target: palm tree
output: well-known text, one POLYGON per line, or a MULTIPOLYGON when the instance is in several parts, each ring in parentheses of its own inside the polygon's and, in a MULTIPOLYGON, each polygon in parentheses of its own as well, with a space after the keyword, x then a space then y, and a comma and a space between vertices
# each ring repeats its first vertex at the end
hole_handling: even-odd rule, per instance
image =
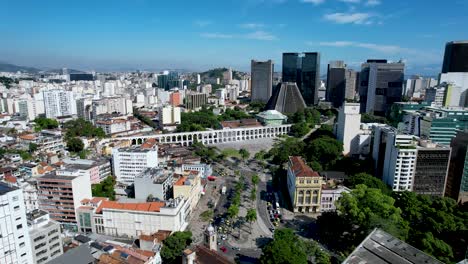
POLYGON ((250 224, 250 233, 252 229, 252 223, 256 221, 257 219, 257 213, 255 209, 253 208, 251 208, 247 210, 246 219, 250 224))

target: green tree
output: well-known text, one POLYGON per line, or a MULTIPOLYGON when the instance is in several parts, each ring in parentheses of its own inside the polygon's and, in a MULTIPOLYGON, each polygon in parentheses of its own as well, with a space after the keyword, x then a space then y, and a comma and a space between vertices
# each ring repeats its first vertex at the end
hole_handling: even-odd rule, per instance
POLYGON ((347 223, 348 230, 353 242, 351 246, 355 246, 361 242, 374 228, 378 227, 395 236, 403 240, 407 238, 409 229, 408 222, 403 219, 401 215, 401 210, 394 205, 395 201, 393 198, 382 193, 380 189, 369 188, 364 185, 357 185, 351 193, 344 193, 340 200, 336 202, 337 209, 344 223, 347 223))
POLYGON ((269 151, 269 155, 273 157, 273 163, 278 164, 282 164, 288 161, 289 156, 302 156, 305 148, 305 144, 302 140, 288 137, 283 140, 279 140, 274 144, 272 149, 269 151))
POLYGON ((277 229, 274 235, 274 239, 267 244, 262 250, 262 254, 260 258, 260 263, 265 264, 307 264, 307 257, 304 246, 301 240, 295 235, 291 229, 277 229))
POLYGON ((34 129, 36 132, 40 131, 44 129, 53 129, 58 128, 59 124, 57 120, 48 118, 40 117, 39 117, 34 120, 35 126, 34 124, 34 129))
POLYGON ((256 174, 254 174, 251 179, 253 185, 256 186, 258 184, 259 180, 259 176, 256 174))
POLYGON ((66 131, 65 138, 79 137, 96 138, 103 138, 105 137, 105 133, 102 128, 98 128, 94 126, 93 125, 92 123, 81 118, 76 119, 68 121, 63 126, 67 132, 66 131))
POLYGON ((262 161, 264 160, 267 153, 263 150, 258 151, 260 152, 255 153, 254 158, 257 160, 262 161))
POLYGON ((242 148, 239 151, 240 156, 241 154, 242 159, 246 160, 247 159, 250 157, 250 154, 246 149, 242 148))
POLYGON ((76 137, 72 137, 67 140, 67 147, 68 151, 74 152, 77 153, 83 150, 84 148, 84 144, 81 139, 76 137))
POLYGON ((425 252, 432 255, 445 263, 454 262, 464 258, 464 253, 468 246, 466 233, 468 229, 468 212, 465 208, 457 204, 455 200, 448 198, 431 197, 424 195, 419 195, 412 192, 396 192, 391 195, 395 198, 395 205, 399 207, 402 211, 402 215, 410 224, 408 243, 425 252))
POLYGON ((169 263, 176 262, 176 260, 180 260, 184 250, 192 243, 192 233, 189 231, 180 232, 175 232, 163 241, 163 245, 161 251, 161 257, 164 263, 169 263))
POLYGON ((34 143, 29 143, 29 144, 28 148, 30 153, 36 152, 35 151, 38 149, 38 145, 34 143))
POLYGON ((304 120, 303 122, 297 123, 296 123, 291 126, 290 133, 293 137, 300 138, 306 135, 310 130, 309 126, 304 120))
POLYGON ((365 185, 370 188, 373 188, 380 189, 383 193, 388 195, 391 194, 391 189, 381 180, 369 174, 365 173, 359 173, 352 176, 348 179, 345 181, 346 185, 351 188, 355 188, 356 186, 361 184, 365 185))
POLYGON ((232 219, 237 217, 239 213, 239 206, 235 204, 231 204, 227 211, 229 217, 232 219))
POLYGON ((92 193, 93 197, 107 197, 111 200, 115 200, 115 192, 114 187, 116 183, 115 178, 111 176, 108 176, 107 178, 102 181, 98 184, 96 184, 92 185, 92 193))
POLYGON ((323 171, 323 169, 320 163, 316 161, 313 161, 309 163, 309 165, 312 169, 313 170, 319 172, 323 171))
POLYGON ((337 140, 333 138, 325 136, 322 136, 317 139, 313 140, 308 146, 306 150, 306 154, 307 160, 312 161, 317 161, 322 165, 324 169, 327 169, 335 163, 338 158, 342 155, 343 149, 343 144, 337 140))
POLYGON ((256 221, 257 219, 257 213, 255 209, 251 208, 247 210, 246 219, 250 224, 250 230, 252 230, 252 223, 256 221))
POLYGON ((250 195, 250 199, 253 203, 256 199, 256 191, 255 186, 251 191, 250 195))

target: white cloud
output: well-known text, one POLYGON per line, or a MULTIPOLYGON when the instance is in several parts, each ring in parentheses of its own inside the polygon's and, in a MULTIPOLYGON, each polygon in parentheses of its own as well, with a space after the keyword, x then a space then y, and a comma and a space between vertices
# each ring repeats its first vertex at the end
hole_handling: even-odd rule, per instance
POLYGON ((333 13, 329 14, 324 14, 324 19, 338 24, 372 24, 372 21, 370 20, 374 15, 370 13, 333 13))
POLYGON ((201 36, 205 38, 223 39, 230 39, 234 37, 233 35, 217 33, 202 33, 201 36))
POLYGON ((255 31, 250 33, 242 34, 235 34, 213 33, 203 33, 199 35, 204 38, 221 39, 248 39, 257 40, 268 41, 277 40, 278 38, 274 35, 268 32, 263 31, 259 30, 260 31, 255 31))
POLYGON ((252 29, 262 28, 266 26, 264 24, 256 23, 246 23, 238 25, 243 28, 252 29))
POLYGON ((376 6, 381 4, 381 1, 379 0, 368 0, 365 5, 368 6, 376 6))
POLYGON ((267 41, 275 40, 278 38, 270 33, 263 31, 256 31, 251 33, 250 33, 246 35, 245 34, 245 38, 251 39, 262 40, 269 40, 267 41))
POLYGON ((213 23, 211 22, 213 21, 203 20, 197 20, 193 23, 196 25, 200 27, 205 27, 213 23))
POLYGON ((317 5, 321 4, 326 0, 302 0, 303 3, 313 3, 311 4, 317 5))

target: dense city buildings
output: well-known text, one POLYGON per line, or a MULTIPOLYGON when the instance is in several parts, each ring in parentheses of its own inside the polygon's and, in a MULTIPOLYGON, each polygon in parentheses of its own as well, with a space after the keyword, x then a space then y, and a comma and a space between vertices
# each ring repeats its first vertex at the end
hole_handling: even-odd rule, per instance
POLYGON ((404 63, 400 62, 396 63, 388 63, 387 60, 367 60, 367 62, 362 64, 359 78, 360 82, 359 92, 361 108, 361 113, 367 113, 376 115, 385 116, 390 109, 391 105, 396 102, 400 102, 402 97, 404 77, 404 63))
POLYGON ((194 109, 198 109, 207 104, 207 94, 203 93, 190 93, 186 95, 186 98, 185 107, 192 110, 194 109))
POLYGON ((26 212, 23 197, 22 190, 16 187, 10 185, 4 182, 0 182, 0 233, 0 238, 2 243, 0 243, 0 263, 13 263, 26 264, 33 263, 33 258, 27 223, 26 212))
POLYGON ((265 61, 259 61, 251 60, 251 101, 269 102, 268 101, 272 95, 273 87, 273 79, 274 65, 271 60, 265 61))

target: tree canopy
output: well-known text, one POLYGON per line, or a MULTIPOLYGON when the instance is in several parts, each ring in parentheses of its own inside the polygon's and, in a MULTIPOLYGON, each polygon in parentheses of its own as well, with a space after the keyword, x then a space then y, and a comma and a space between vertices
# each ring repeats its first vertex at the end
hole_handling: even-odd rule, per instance
POLYGON ((273 144, 273 148, 269 150, 269 155, 273 157, 273 163, 278 164, 282 164, 288 161, 289 156, 300 156, 303 154, 305 147, 305 143, 299 139, 293 138, 288 137, 283 140, 279 140, 273 144))
POLYGON ((66 130, 65 138, 69 138, 76 137, 99 138, 103 138, 105 137, 105 133, 102 128, 98 128, 94 126, 93 125, 92 123, 81 118, 76 119, 68 121, 63 126, 66 130))
POLYGON ((95 197, 107 197, 111 200, 115 200, 115 192, 114 188, 115 184, 115 179, 111 176, 109 176, 101 182, 102 183, 92 185, 92 196, 95 197))
POLYGON ((74 137, 72 137, 67 139, 67 150, 73 152, 77 153, 83 150, 84 148, 84 144, 80 138, 74 137))
POLYGON ((34 124, 35 123, 34 129, 36 132, 40 131, 44 129, 53 129, 58 128, 59 124, 57 120, 48 118, 40 117, 39 117, 34 120, 34 124))
POLYGON ((318 218, 319 232, 321 239, 328 245, 335 248, 341 252, 348 253, 354 249, 374 228, 378 227, 395 236, 403 240, 407 238, 409 229, 407 221, 404 220, 401 214, 401 210, 395 206, 395 200, 389 196, 382 193, 379 189, 369 188, 364 185, 357 185, 355 189, 350 193, 344 193, 340 200, 336 201, 337 212, 324 213, 318 218))
POLYGON ((239 151, 240 156, 241 154, 242 159, 246 160, 247 159, 250 157, 250 154, 246 149, 242 148, 239 151))
POLYGON ((181 124, 177 126, 177 132, 181 132, 202 131, 208 129, 206 128, 217 129, 220 125, 220 124, 217 118, 210 109, 202 108, 202 110, 195 112, 189 112, 181 114, 181 124))
POLYGON ((300 138, 306 135, 310 130, 309 125, 305 122, 304 121, 302 122, 296 123, 291 126, 290 134, 294 137, 300 138))
POLYGON ((181 232, 177 231, 163 241, 163 245, 161 251, 161 257, 164 263, 170 263, 178 259, 182 256, 183 252, 192 242, 192 232, 188 231, 181 232))
POLYGON ((434 256, 440 260, 446 263, 457 261, 464 258, 464 254, 468 246, 468 212, 463 208, 450 198, 436 198, 418 194, 411 192, 394 192, 392 196, 395 198, 395 205, 399 207, 402 211, 402 215, 408 222, 410 226, 408 243, 423 251, 434 256))
POLYGON ((244 111, 239 109, 231 109, 229 108, 225 110, 224 113, 219 116, 218 115, 218 120, 223 121, 227 121, 244 119, 251 118, 251 116, 244 111))
POLYGON ((334 138, 326 136, 322 136, 314 140, 307 146, 305 154, 308 161, 315 161, 321 164, 324 169, 326 169, 335 164, 336 160, 342 155, 343 149, 343 144, 334 138))
POLYGON ((391 193, 391 189, 381 180, 369 174, 365 173, 359 173, 352 176, 346 180, 345 184, 349 187, 353 189, 357 186, 361 184, 363 184, 370 188, 374 188, 379 189, 383 192, 381 193, 387 194, 387 195, 391 193))
POLYGON ((304 241, 294 234, 292 230, 286 228, 284 229, 276 229, 273 240, 268 243, 262 250, 262 254, 260 258, 260 263, 265 264, 290 264, 288 263, 295 264, 307 263, 310 259, 312 263, 323 264, 331 264, 330 256, 327 253, 320 249, 317 243, 312 241, 304 241))

